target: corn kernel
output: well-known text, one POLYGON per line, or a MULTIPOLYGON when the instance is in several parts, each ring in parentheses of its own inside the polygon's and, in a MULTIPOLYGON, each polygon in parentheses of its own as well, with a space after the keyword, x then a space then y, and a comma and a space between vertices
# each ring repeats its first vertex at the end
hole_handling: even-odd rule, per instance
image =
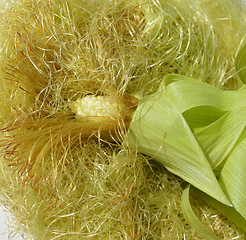
POLYGON ((110 102, 108 97, 106 96, 102 96, 88 95, 84 97, 79 99, 78 99, 70 105, 70 107, 73 113, 75 113, 77 117, 102 116, 107 116, 113 118, 115 118, 118 110, 118 105, 115 103, 110 102))

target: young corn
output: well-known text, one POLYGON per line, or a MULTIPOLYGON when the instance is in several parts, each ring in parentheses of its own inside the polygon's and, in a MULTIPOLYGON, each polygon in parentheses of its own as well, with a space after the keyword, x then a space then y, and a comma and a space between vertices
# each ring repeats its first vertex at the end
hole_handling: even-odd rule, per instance
POLYGON ((73 113, 78 117, 94 117, 98 116, 103 117, 101 116, 109 117, 113 119, 115 119, 119 110, 119 105, 116 103, 109 100, 109 97, 105 96, 88 95, 84 97, 76 100, 76 101, 72 103, 70 107, 73 113))

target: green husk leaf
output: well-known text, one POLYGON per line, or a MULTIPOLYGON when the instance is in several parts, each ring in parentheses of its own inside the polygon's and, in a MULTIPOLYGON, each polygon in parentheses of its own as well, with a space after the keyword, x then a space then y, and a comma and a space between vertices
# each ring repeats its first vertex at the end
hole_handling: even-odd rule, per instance
MULTIPOLYGON (((210 162, 212 169, 214 169, 222 163, 228 155, 243 131, 245 126, 245 111, 244 109, 246 96, 246 92, 244 88, 239 91, 224 91, 214 87, 205 83, 199 82, 191 78, 178 75, 169 75, 164 80, 164 86, 161 88, 166 90, 166 95, 175 106, 180 111, 191 128, 195 135, 205 154, 210 162)), ((220 170, 221 166, 216 171, 220 170)))
POLYGON ((195 188, 192 188, 192 191, 198 196, 210 205, 217 209, 218 210, 231 221, 244 231, 246 232, 246 219, 238 212, 233 207, 225 205, 220 202, 209 196, 203 192, 195 188))
MULTIPOLYGON (((221 188, 204 153, 187 123, 181 113, 166 95, 166 90, 160 90, 164 88, 161 85, 161 89, 157 92, 144 98, 139 105, 135 113, 129 129, 128 139, 130 146, 136 146, 139 151, 149 156, 163 164, 168 169, 172 172, 219 201, 225 204, 229 205, 231 204, 227 197, 221 188)), ((189 81, 182 81, 187 83, 189 81)))
POLYGON ((235 59, 235 66, 237 73, 238 80, 240 85, 246 84, 246 42, 239 50, 239 51, 235 59))
MULTIPOLYGON (((216 108, 220 111, 224 112, 229 111, 243 107, 246 103, 246 90, 238 91, 223 91, 223 90, 202 82, 197 81, 191 78, 180 76, 182 75, 169 75, 167 80, 164 79, 163 83, 166 87, 166 95, 169 99, 181 113, 193 108, 203 106, 208 106, 216 108)), ((162 85, 161 89, 165 88, 162 85)))
POLYGON ((238 143, 231 153, 228 157, 221 172, 220 179, 221 186, 225 189, 231 200, 235 209, 246 219, 246 203, 245 205, 246 199, 245 200, 246 192, 246 150, 245 152, 246 146, 246 133, 244 130, 244 133, 238 141, 238 143))
POLYGON ((182 210, 186 218, 194 229, 195 230, 202 236, 207 240, 218 240, 218 238, 210 231, 205 227, 195 214, 191 207, 189 199, 190 185, 188 185, 184 190, 182 194, 181 204, 182 210))
POLYGON ((182 113, 185 119, 194 133, 213 123, 222 117, 226 112, 222 111, 214 107, 210 106, 199 106, 190 109, 182 113))
POLYGON ((227 113, 217 121, 210 125, 195 133, 197 139, 209 160, 212 168, 215 171, 219 172, 220 168, 214 169, 222 163, 230 153, 245 128, 246 116, 246 108, 242 108, 227 113))

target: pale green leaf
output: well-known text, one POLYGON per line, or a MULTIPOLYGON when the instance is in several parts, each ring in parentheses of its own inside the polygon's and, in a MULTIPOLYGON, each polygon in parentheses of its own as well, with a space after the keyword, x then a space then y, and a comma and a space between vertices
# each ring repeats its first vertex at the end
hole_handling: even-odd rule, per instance
POLYGON ((221 184, 229 196, 234 207, 246 220, 246 134, 244 131, 244 135, 240 138, 239 142, 232 152, 228 157, 221 172, 220 181, 221 184))
POLYGON ((128 138, 129 143, 132 147, 136 146, 138 150, 144 154, 148 155, 161 163, 172 172, 219 201, 225 204, 229 205, 231 204, 227 197, 221 188, 200 146, 182 115, 166 96, 164 91, 159 91, 142 100, 135 113, 129 129, 128 138))
MULTIPOLYGON (((230 152, 238 138, 239 138, 244 128, 244 124, 246 116, 245 110, 246 100, 246 92, 243 88, 239 91, 223 91, 205 83, 199 82, 191 78, 178 75, 169 75, 164 78, 164 87, 162 84, 161 89, 165 91, 167 97, 183 115, 187 123, 195 134, 196 137, 212 167, 213 170, 223 162, 230 152)), ((219 167, 216 171, 217 173, 220 169, 219 167)))
MULTIPOLYGON (((216 121, 212 124, 195 133, 195 136, 200 144, 205 154, 210 162, 211 167, 215 170, 215 168, 219 166, 226 158, 229 154, 239 138, 245 128, 246 118, 246 107, 240 109, 234 110, 227 113, 222 117, 216 121)), ((221 169, 218 167, 217 171, 221 169)))
POLYGON ((242 215, 233 208, 233 207, 225 205, 211 197, 197 189, 193 188, 192 187, 193 192, 202 199, 209 204, 218 210, 231 221, 244 231, 246 232, 246 219, 242 217, 242 215))
POLYGON ((189 199, 189 195, 190 185, 186 187, 182 194, 181 204, 182 210, 186 218, 194 229, 196 231, 203 237, 207 240, 218 240, 218 239, 212 232, 207 229, 195 214, 191 207, 189 199))
POLYGON ((195 132, 213 123, 223 116, 226 112, 222 111, 221 111, 217 108, 210 106, 205 105, 203 106, 199 106, 191 108, 184 112, 183 111, 183 115, 188 124, 192 130, 194 132, 195 132))
MULTIPOLYGON (((189 78, 177 75, 168 75, 168 85, 165 85, 166 86, 165 90, 167 98, 173 103, 178 110, 182 113, 190 109, 195 107, 206 106, 210 106, 218 109, 223 112, 229 111, 240 108, 246 105, 246 90, 238 91, 225 91, 202 82, 196 81, 191 78, 189 78)), ((163 82, 166 84, 166 82, 165 77, 163 82)), ((160 87, 163 89, 163 86, 160 87)))

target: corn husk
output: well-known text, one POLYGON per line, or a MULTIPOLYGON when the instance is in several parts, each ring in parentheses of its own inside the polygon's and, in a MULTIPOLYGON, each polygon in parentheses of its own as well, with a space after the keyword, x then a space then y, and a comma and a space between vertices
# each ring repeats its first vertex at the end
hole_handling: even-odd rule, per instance
MULTIPOLYGON (((245 131, 246 113, 245 109, 246 101, 246 93, 244 87, 237 91, 223 91, 212 86, 178 75, 170 75, 165 77, 162 84, 157 92, 143 99, 140 103, 135 113, 129 129, 128 137, 130 146, 134 146, 143 153, 150 156, 164 165, 169 170, 219 202, 225 205, 225 209, 231 207, 235 210, 226 216, 232 217, 235 222, 246 222, 246 210, 245 206, 246 198, 246 164, 245 160, 246 136, 245 131), (235 212, 239 212, 235 220, 235 212)), ((209 232, 203 226, 194 213, 189 203, 189 187, 183 192, 183 209, 186 216, 197 231, 207 239, 217 239, 209 232)), ((246 63, 246 48, 242 46, 236 59, 236 67, 239 71, 238 79, 244 79, 244 74, 246 63)))

